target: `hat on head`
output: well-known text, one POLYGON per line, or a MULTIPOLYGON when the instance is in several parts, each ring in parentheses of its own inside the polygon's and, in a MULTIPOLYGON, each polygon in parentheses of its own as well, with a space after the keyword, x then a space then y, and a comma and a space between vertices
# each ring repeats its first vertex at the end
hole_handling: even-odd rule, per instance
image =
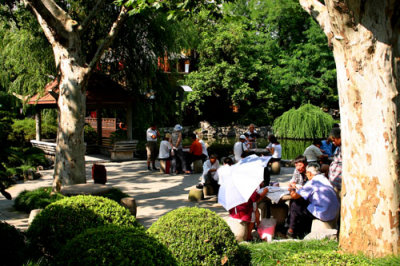
POLYGON ((181 131, 182 130, 182 126, 178 124, 176 124, 174 128, 174 131, 181 131))
POLYGON ((240 135, 239 139, 246 139, 245 135, 240 135))

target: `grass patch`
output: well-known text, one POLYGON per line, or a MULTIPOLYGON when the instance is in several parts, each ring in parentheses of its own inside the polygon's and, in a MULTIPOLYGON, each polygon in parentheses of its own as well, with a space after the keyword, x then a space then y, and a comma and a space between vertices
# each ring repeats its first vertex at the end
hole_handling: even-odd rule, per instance
POLYGON ((243 245, 249 250, 251 257, 251 265, 275 265, 279 264, 286 265, 400 265, 400 257, 389 257, 376 259, 372 259, 362 255, 357 255, 341 254, 338 250, 338 243, 335 241, 322 240, 324 241, 292 241, 268 243, 258 243, 247 245, 243 245))

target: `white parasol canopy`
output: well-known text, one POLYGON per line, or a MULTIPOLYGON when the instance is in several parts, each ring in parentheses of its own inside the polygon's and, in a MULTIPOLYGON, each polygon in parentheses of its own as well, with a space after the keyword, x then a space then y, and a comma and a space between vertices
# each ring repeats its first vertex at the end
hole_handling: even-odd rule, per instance
POLYGON ((263 180, 264 167, 266 167, 271 156, 258 157, 257 155, 252 155, 243 159, 238 163, 234 165, 221 167, 218 171, 219 178, 221 186, 218 195, 218 202, 227 210, 235 207, 247 201, 263 180))

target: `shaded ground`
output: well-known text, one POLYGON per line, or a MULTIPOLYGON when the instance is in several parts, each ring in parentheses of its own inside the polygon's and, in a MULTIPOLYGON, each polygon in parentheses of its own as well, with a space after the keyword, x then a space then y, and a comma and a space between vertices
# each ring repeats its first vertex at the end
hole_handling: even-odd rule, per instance
MULTIPOLYGON (((228 216, 228 212, 220 205, 216 201, 216 197, 209 197, 198 203, 188 201, 188 195, 190 188, 197 184, 201 174, 183 175, 172 176, 153 171, 154 172, 147 171, 146 161, 112 162, 107 162, 105 158, 87 157, 86 170, 87 182, 91 184, 91 167, 93 162, 100 160, 106 165, 108 181, 106 184, 119 188, 124 192, 135 198, 138 206, 137 213, 137 220, 147 228, 161 216, 174 209, 185 206, 196 206, 210 209, 214 211, 224 218, 228 216)), ((12 209, 13 201, 8 201, 4 197, 0 197, 0 219, 9 223, 21 229, 26 229, 29 215, 24 213, 17 212, 12 209)), ((40 187, 51 186, 52 182, 52 170, 42 171, 43 177, 37 180, 24 182, 10 187, 7 191, 11 193, 14 199, 22 190, 32 190, 40 187)), ((287 182, 290 178, 294 168, 282 168, 280 176, 271 175, 271 181, 276 182, 287 182)))

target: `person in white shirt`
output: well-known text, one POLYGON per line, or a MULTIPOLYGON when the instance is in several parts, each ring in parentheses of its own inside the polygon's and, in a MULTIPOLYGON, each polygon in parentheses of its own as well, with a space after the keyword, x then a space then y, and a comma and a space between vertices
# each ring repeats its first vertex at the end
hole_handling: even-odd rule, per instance
MULTIPOLYGON (((201 142, 202 148, 202 152, 205 157, 203 158, 207 159, 209 157, 206 145, 204 141, 202 140, 204 139, 199 139, 200 144, 201 142)), ((204 160, 203 161, 204 163, 204 160)))
POLYGON ((266 148, 272 155, 272 157, 269 162, 270 163, 272 163, 276 161, 280 161, 281 159, 282 148, 280 144, 275 136, 271 134, 271 135, 268 136, 268 139, 270 142, 268 146, 266 148))
POLYGON ((147 142, 146 146, 147 156, 147 162, 148 170, 151 171, 150 164, 151 161, 153 169, 154 170, 158 170, 155 165, 155 161, 157 153, 157 139, 160 135, 157 129, 155 124, 151 124, 150 128, 147 129, 146 134, 146 138, 147 142))
POLYGON ((218 176, 217 171, 219 167, 219 163, 215 154, 212 154, 209 159, 204 162, 203 167, 203 172, 201 177, 200 178, 200 183, 195 187, 200 188, 201 188, 205 185, 209 185, 213 186, 215 190, 213 191, 218 191, 219 187, 218 182, 218 176))
POLYGON ((170 153, 172 149, 172 146, 170 142, 171 136, 169 133, 166 133, 163 139, 160 143, 159 152, 159 159, 162 160, 169 160, 171 156, 170 153))
POLYGON ((323 154, 323 153, 320 148, 321 146, 321 140, 315 139, 313 142, 310 146, 306 148, 303 154, 307 159, 308 164, 309 163, 312 162, 316 162, 318 163, 325 158, 329 157, 328 156, 323 154))
POLYGON ((245 143, 246 139, 245 135, 240 135, 239 140, 239 141, 234 144, 234 149, 233 147, 235 160, 236 163, 239 162, 244 154, 244 153, 248 152, 248 148, 246 144, 245 143))

